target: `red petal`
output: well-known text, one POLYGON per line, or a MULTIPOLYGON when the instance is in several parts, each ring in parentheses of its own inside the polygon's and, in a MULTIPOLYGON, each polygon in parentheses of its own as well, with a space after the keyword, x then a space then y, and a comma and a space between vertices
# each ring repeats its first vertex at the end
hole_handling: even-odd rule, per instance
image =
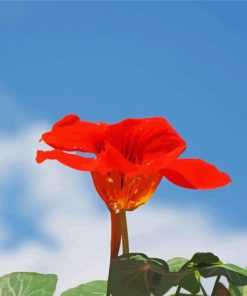
POLYGON ((62 163, 63 164, 75 169, 83 171, 93 171, 95 168, 97 164, 97 160, 76 155, 63 152, 63 151, 58 150, 44 151, 38 150, 37 153, 36 160, 39 164, 40 163, 48 159, 51 160, 56 160, 62 163))
POLYGON ((229 176, 225 173, 218 170, 215 166, 204 161, 199 159, 178 159, 173 162, 166 168, 160 172, 170 181, 174 183, 179 186, 192 189, 212 189, 224 186, 228 184, 231 180, 229 176))
POLYGON ((143 158, 142 164, 141 165, 137 165, 138 169, 144 174, 151 174, 158 173, 165 167, 166 167, 178 157, 181 153, 183 149, 182 147, 179 147, 168 153, 154 153, 146 154, 143 158))
POLYGON ((146 154, 169 153, 180 147, 180 154, 185 148, 186 144, 184 141, 166 119, 157 117, 153 118, 135 119, 127 119, 116 124, 110 125, 106 135, 106 141, 115 148, 126 158, 132 162, 135 163, 141 164, 146 154))
POLYGON ((99 153, 104 147, 104 134, 107 124, 103 123, 92 123, 84 121, 80 121, 80 119, 78 116, 71 114, 73 115, 68 115, 54 125, 51 131, 46 133, 42 135, 42 139, 49 145, 54 148, 69 151, 77 151, 95 153, 99 153))
POLYGON ((98 165, 96 169, 94 170, 100 172, 101 174, 105 174, 113 170, 119 171, 124 173, 137 172, 137 167, 132 163, 123 157, 123 156, 118 150, 113 147, 109 146, 105 146, 106 150, 100 154, 98 156, 98 165))

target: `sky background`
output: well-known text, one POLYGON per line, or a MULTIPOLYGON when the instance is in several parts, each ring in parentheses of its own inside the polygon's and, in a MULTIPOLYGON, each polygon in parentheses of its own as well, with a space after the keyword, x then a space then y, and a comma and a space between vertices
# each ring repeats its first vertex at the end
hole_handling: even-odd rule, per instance
POLYGON ((45 148, 43 144, 38 143, 41 133, 51 128, 52 124, 67 114, 76 113, 84 120, 114 123, 125 118, 159 116, 167 118, 189 145, 184 157, 201 158, 216 165, 220 169, 229 173, 233 181, 228 187, 210 191, 195 191, 183 189, 163 180, 150 202, 130 215, 130 233, 135 251, 157 252, 152 255, 164 257, 189 256, 200 249, 218 251, 227 261, 235 260, 247 266, 247 256, 242 251, 247 243, 247 189, 246 185, 247 165, 247 119, 246 115, 247 105, 247 3, 243 1, 195 2, 89 2, 0 2, 0 154, 0 244, 1 274, 18 270, 28 270, 59 273, 64 283, 61 289, 98 277, 106 278, 109 234, 109 221, 107 209, 95 193, 88 175, 66 168, 54 162, 37 165, 34 161, 36 149, 45 148), (88 268, 90 256, 96 260, 88 268), (84 262, 83 273, 77 261, 84 262), (96 254, 100 249, 106 257, 96 254), (95 238, 90 240, 92 232, 95 238))

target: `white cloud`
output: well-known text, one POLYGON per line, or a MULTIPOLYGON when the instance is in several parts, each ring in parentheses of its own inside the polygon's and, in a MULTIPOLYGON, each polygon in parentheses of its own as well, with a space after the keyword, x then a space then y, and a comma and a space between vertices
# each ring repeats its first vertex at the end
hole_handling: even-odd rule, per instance
MULTIPOLYGON (((16 127, 24 124, 27 120, 27 116, 25 112, 16 99, 14 95, 9 94, 9 92, 5 90, 5 89, 0 83, 0 102, 1 106, 0 111, 0 128, 7 128, 12 129, 16 127)), ((1 19, 0 21, 1 24, 1 19)), ((1 18, 1 14, 0 17, 1 18)))
MULTIPOLYGON (((58 289, 56 295, 60 295, 61 291, 94 279, 106 279, 108 271, 110 231, 110 224, 107 209, 103 215, 96 207, 99 199, 94 190, 88 175, 72 170, 52 161, 39 165, 34 162, 36 148, 41 149, 43 144, 37 142, 42 132, 48 129, 45 123, 36 123, 13 135, 5 134, 0 135, 0 176, 1 188, 8 186, 9 180, 15 181, 21 176, 24 183, 24 196, 30 203, 30 208, 37 204, 41 213, 39 223, 44 232, 55 240, 55 245, 51 248, 37 242, 29 242, 12 251, 0 251, 0 276, 15 271, 33 271, 45 273, 56 273, 59 277, 58 289)), ((211 251, 219 255, 223 261, 233 262, 242 266, 247 265, 246 247, 247 243, 247 233, 224 233, 208 218, 207 214, 198 209, 186 209, 166 207, 152 207, 148 204, 138 210, 128 213, 131 251, 139 251, 151 256, 160 257, 166 259, 179 256, 189 257, 197 251, 211 251)), ((8 238, 8 228, 0 224, 2 241, 8 238)))

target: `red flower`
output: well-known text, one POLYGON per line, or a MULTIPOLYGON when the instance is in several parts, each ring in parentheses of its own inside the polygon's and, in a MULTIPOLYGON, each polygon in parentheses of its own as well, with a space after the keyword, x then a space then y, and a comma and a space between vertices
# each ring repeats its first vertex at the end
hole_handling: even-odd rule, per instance
MULTIPOLYGON (((40 163, 48 159, 54 159, 68 166, 78 170, 91 172, 94 183, 97 191, 112 213, 117 213, 128 210, 132 210, 147 202, 155 191, 160 181, 164 177, 179 186, 192 189, 212 189, 227 185, 230 181, 229 175, 218 170, 214 165, 199 159, 179 159, 180 154, 186 149, 186 143, 169 123, 166 119, 160 117, 139 119, 127 119, 115 124, 110 125, 106 123, 93 123, 82 121, 75 115, 68 115, 54 125, 51 131, 42 135, 42 140, 55 149, 50 151, 37 151, 37 162, 40 163), (78 154, 66 153, 69 152, 86 152, 95 154, 95 158, 89 158, 78 154)), ((116 223, 112 226, 116 227, 116 223)))

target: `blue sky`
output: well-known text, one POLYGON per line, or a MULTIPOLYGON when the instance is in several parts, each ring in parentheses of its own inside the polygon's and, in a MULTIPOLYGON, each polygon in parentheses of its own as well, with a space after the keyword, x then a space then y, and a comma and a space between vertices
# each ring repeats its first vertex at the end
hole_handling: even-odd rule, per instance
MULTIPOLYGON (((34 122, 43 121, 52 124, 68 113, 76 113, 84 120, 114 122, 130 117, 162 116, 167 118, 188 143, 188 148, 183 157, 201 158, 216 165, 231 175, 233 183, 225 188, 211 191, 192 191, 183 189, 164 181, 149 204, 187 208, 196 207, 214 218, 215 222, 222 229, 235 231, 247 229, 246 209, 247 203, 246 174, 247 128, 247 83, 247 2, 88 2, 0 2, 0 89, 1 93, 0 130, 2 134, 15 135, 20 130, 34 122)), ((13 177, 9 183, 1 188, 3 204, 2 213, 2 223, 11 225, 13 237, 0 245, 4 248, 16 247, 20 239, 24 241, 29 237, 49 244, 49 239, 43 235, 31 209, 27 216, 22 206, 13 208, 14 201, 22 197, 22 186, 20 178, 13 177), (10 196, 14 197, 8 202, 10 196)), ((106 209, 99 203, 99 208, 102 213, 106 209)))

